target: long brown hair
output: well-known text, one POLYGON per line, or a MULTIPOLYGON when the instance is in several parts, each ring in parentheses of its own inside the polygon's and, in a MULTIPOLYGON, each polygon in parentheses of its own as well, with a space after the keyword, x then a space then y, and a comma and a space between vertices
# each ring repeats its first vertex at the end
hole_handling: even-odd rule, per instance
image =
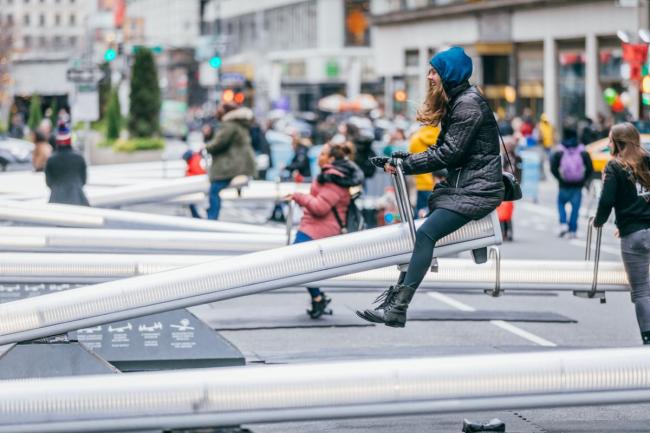
POLYGON ((446 114, 448 105, 448 98, 442 84, 433 84, 429 79, 426 98, 417 111, 416 120, 424 125, 428 125, 437 126, 446 114))
POLYGON ((633 124, 626 122, 614 125, 611 129, 610 135, 613 145, 613 153, 615 160, 625 167, 631 170, 636 180, 646 189, 650 190, 650 167, 646 164, 646 159, 649 155, 647 151, 641 146, 640 133, 633 124))

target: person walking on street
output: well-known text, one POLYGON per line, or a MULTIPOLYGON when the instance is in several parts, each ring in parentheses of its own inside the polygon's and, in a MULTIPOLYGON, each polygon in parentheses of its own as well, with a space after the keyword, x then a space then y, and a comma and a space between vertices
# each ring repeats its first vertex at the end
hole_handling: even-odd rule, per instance
POLYGON ((557 201, 560 227, 559 236, 575 239, 577 235, 579 214, 582 198, 582 189, 591 178, 593 171, 592 161, 584 146, 578 144, 577 133, 574 129, 566 128, 564 132, 562 143, 551 156, 550 165, 551 172, 559 183, 559 189, 557 201), (566 206, 568 202, 571 206, 571 212, 567 223, 566 206))
POLYGON ((89 203, 83 191, 83 187, 86 183, 87 177, 87 168, 86 163, 83 157, 72 149, 71 134, 69 127, 64 123, 59 123, 57 130, 57 135, 56 140, 57 146, 51 157, 47 161, 44 169, 46 182, 51 191, 49 203, 54 203, 89 206, 89 203))
MULTIPOLYGON (((416 218, 424 217, 429 212, 428 204, 428 200, 433 190, 435 183, 433 173, 422 173, 414 176, 416 193, 416 202, 414 214, 416 218)), ((425 152, 431 146, 435 145, 440 131, 439 126, 425 125, 420 128, 411 136, 408 149, 410 153, 418 153, 425 152)))
POLYGON ((609 136, 609 148, 613 158, 607 165, 603 173, 603 187, 594 223, 594 227, 601 227, 606 223, 613 207, 616 218, 617 234, 621 239, 621 249, 624 266, 631 289, 631 299, 634 304, 643 344, 650 344, 650 277, 649 273, 650 259, 650 154, 641 146, 639 131, 630 123, 622 123, 612 127, 609 136))
POLYGON ((309 150, 311 143, 308 139, 302 139, 298 130, 291 131, 292 145, 294 155, 290 163, 284 169, 285 173, 284 178, 287 180, 292 180, 296 182, 310 181, 312 176, 311 171, 311 167, 309 157, 309 150))
MULTIPOLYGON (((341 234, 343 228, 338 221, 344 222, 351 200, 349 188, 363 184, 363 174, 359 167, 348 159, 349 151, 345 145, 328 143, 324 145, 318 157, 318 162, 321 172, 312 183, 309 195, 297 192, 285 197, 285 201, 293 201, 301 207, 304 211, 294 243, 300 243, 312 240, 324 238, 341 234)), ((327 312, 327 307, 331 300, 318 288, 308 287, 311 298, 311 309, 307 312, 312 319, 317 319, 327 312)))
POLYGON ((44 171, 45 167, 47 161, 51 155, 53 150, 50 144, 47 139, 46 135, 37 129, 33 134, 34 146, 34 150, 32 154, 32 164, 34 171, 39 172, 44 171))
MULTIPOLYGON (((380 306, 357 313, 364 320, 396 327, 405 327, 407 309, 415 292, 431 265, 434 248, 438 240, 459 229, 472 220, 481 219, 494 211, 504 198, 504 190, 498 128, 491 109, 479 89, 468 82, 472 72, 472 61, 461 47, 453 47, 435 55, 430 62, 431 68, 428 73, 429 87, 426 99, 418 113, 418 121, 427 125, 441 125, 441 132, 436 146, 430 147, 424 152, 408 155, 403 160, 404 174, 420 174, 446 168, 449 174, 445 181, 437 184, 429 200, 431 212, 417 231, 414 250, 406 273, 398 284, 389 288, 378 299, 380 306)), ((396 171, 391 158, 384 166, 385 171, 391 173, 396 171)))
POLYGON ((217 117, 222 123, 221 128, 206 145, 206 151, 212 155, 212 161, 209 173, 209 177, 211 184, 209 195, 209 201, 210 205, 207 212, 208 219, 217 220, 219 216, 221 206, 220 191, 227 187, 235 176, 242 175, 253 177, 256 173, 255 160, 249 130, 250 122, 253 118, 253 111, 246 107, 240 107, 230 104, 224 104, 217 110, 217 117))

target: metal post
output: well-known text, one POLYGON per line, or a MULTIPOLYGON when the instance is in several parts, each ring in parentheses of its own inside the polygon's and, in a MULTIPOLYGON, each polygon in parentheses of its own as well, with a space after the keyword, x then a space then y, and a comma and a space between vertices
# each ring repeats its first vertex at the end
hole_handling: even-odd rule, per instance
POLYGON ((293 202, 289 202, 287 203, 288 209, 286 220, 286 235, 287 239, 286 241, 286 245, 290 245, 291 241, 291 236, 293 221, 293 202))
POLYGON ((416 231, 412 212, 407 190, 405 177, 403 171, 402 159, 395 159, 396 172, 394 175, 394 182, 396 186, 396 195, 398 198, 398 207, 400 207, 401 220, 409 225, 409 229, 413 243, 415 243, 416 235, 416 231))
POLYGON ((593 235, 593 230, 596 230, 596 243, 594 255, 594 264, 592 281, 590 291, 579 290, 573 291, 574 296, 583 297, 591 299, 597 297, 601 303, 606 303, 605 291, 598 291, 598 274, 601 249, 602 235, 602 227, 595 227, 594 224, 595 217, 590 217, 588 221, 587 236, 586 242, 585 259, 587 262, 591 260, 591 250, 593 235))
POLYGON ((495 263, 495 284, 494 289, 488 289, 483 292, 493 297, 498 297, 502 294, 501 287, 501 260, 500 249, 497 247, 489 247, 489 253, 491 257, 495 263))

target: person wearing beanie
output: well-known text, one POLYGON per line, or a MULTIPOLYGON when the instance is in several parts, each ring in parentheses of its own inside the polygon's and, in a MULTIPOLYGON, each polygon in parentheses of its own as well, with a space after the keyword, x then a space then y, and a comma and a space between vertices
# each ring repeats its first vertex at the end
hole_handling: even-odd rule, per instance
POLYGON ((431 67, 428 74, 429 86, 425 101, 418 111, 417 120, 424 125, 440 126, 440 133, 435 146, 430 146, 423 152, 411 154, 394 153, 392 158, 374 158, 373 162, 382 167, 389 173, 395 173, 395 158, 402 158, 404 173, 417 175, 447 168, 447 178, 435 185, 429 201, 430 213, 417 231, 415 245, 407 271, 401 274, 397 284, 388 288, 377 300, 380 304, 375 308, 356 313, 365 320, 393 327, 405 327, 407 309, 417 289, 431 265, 436 242, 473 220, 478 220, 493 212, 503 200, 504 190, 498 128, 492 110, 478 88, 468 83, 473 71, 472 61, 461 47, 453 47, 435 55, 430 62, 431 67))
POLYGON ((591 178, 593 173, 593 165, 589 154, 583 145, 578 143, 578 134, 574 128, 564 128, 562 142, 550 157, 550 170, 554 177, 558 180, 559 188, 557 200, 560 228, 558 233, 560 237, 567 237, 574 240, 577 236, 578 223, 582 197, 582 189, 591 178), (571 204, 571 213, 567 222, 566 204, 571 204))
POLYGON ((87 168, 86 163, 83 157, 72 149, 72 140, 70 128, 67 124, 62 122, 57 126, 56 143, 56 149, 45 165, 45 177, 47 186, 50 188, 51 192, 49 203, 54 203, 89 206, 89 203, 84 193, 83 188, 86 182, 87 176, 87 168))

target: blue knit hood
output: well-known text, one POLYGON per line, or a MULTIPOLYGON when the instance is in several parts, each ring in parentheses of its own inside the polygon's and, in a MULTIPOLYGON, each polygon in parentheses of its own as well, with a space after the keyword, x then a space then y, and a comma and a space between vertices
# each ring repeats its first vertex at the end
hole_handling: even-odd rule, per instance
POLYGON ((446 92, 468 81, 472 74, 473 68, 471 59, 461 47, 453 47, 449 49, 438 53, 431 59, 430 64, 437 72, 441 79, 446 92))

